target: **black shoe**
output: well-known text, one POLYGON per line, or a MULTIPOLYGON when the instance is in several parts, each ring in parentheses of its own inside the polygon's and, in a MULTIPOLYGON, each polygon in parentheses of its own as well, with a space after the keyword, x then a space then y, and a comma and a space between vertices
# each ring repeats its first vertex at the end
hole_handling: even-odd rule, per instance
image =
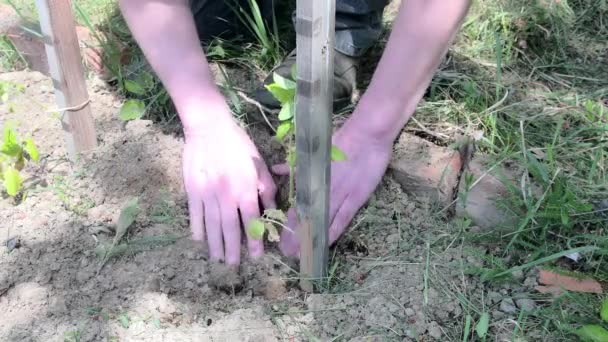
MULTIPOLYGON (((353 92, 355 91, 358 66, 358 59, 345 55, 335 50, 334 61, 333 103, 334 111, 339 111, 349 105, 352 101, 353 92)), ((276 67, 264 81, 264 86, 273 83, 273 74, 276 73, 286 78, 293 80, 291 73, 292 67, 296 62, 296 50, 293 50, 278 67, 276 67)), ((260 87, 256 92, 255 96, 257 101, 269 108, 276 109, 280 109, 280 104, 265 87, 260 87)))

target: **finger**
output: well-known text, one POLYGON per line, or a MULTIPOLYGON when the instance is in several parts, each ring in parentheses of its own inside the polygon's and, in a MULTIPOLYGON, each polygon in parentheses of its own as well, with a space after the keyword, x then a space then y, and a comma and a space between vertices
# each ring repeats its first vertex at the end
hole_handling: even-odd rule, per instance
POLYGON ((203 202, 205 210, 204 219, 209 248, 210 259, 214 261, 220 261, 224 259, 224 247, 222 233, 220 207, 217 198, 212 195, 205 198, 203 202))
POLYGON ((330 223, 333 221, 335 216, 347 197, 348 194, 344 185, 342 184, 348 180, 345 177, 336 179, 336 177, 332 177, 329 198, 330 202, 328 219, 330 223))
POLYGON ((329 231, 329 241, 330 245, 334 243, 342 234, 350 223, 356 214, 359 208, 357 206, 350 196, 347 196, 339 208, 331 223, 329 231))
POLYGON ((220 208, 222 229, 225 252, 225 260, 228 265, 237 265, 240 263, 241 241, 241 231, 239 225, 237 207, 229 196, 224 196, 220 200, 220 208))
POLYGON ((300 253, 299 237, 296 230, 297 222, 296 212, 293 208, 288 211, 287 216, 287 228, 284 228, 281 234, 279 245, 281 252, 286 256, 291 256, 298 257, 300 253))
MULTIPOLYGON (((254 193, 254 195, 241 201, 239 206, 244 227, 247 229, 251 221, 259 218, 260 216, 259 204, 258 203, 257 194, 254 193)), ((255 258, 259 257, 263 254, 264 250, 263 241, 262 239, 259 240, 252 238, 246 232, 247 240, 247 244, 250 257, 255 258)))
POLYGON ((263 165, 255 165, 259 167, 257 167, 258 180, 259 180, 258 189, 259 194, 262 204, 265 209, 272 209, 276 208, 276 198, 277 188, 271 175, 268 170, 266 166, 262 164, 263 165))
POLYGON ((196 241, 202 241, 205 239, 204 224, 204 217, 203 201, 201 197, 193 194, 188 194, 188 202, 189 212, 190 226, 192 235, 192 239, 196 241))
POLYGON ((284 164, 279 164, 272 166, 272 172, 277 175, 284 176, 286 176, 290 174, 290 169, 288 164, 286 163, 282 163, 284 164))

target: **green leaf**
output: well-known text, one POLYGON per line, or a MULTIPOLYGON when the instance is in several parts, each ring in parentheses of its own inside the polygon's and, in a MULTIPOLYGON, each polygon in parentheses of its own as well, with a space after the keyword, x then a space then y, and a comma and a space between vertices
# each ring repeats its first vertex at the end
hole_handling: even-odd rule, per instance
POLYGON ((600 316, 603 321, 608 322, 608 299, 605 299, 602 304, 600 312, 600 316))
POLYGON ((289 120, 294 117, 295 111, 295 103, 292 101, 288 101, 282 105, 281 111, 280 111, 278 116, 279 120, 284 121, 289 120))
POLYGON ((476 331, 479 338, 484 338, 488 332, 489 324, 490 317, 488 312, 484 312, 481 316, 477 324, 476 323, 475 331, 476 331))
POLYGON ((597 325, 585 325, 576 330, 575 332, 583 341, 590 342, 604 342, 608 341, 608 331, 601 326, 597 325))
POLYGON ((263 222, 259 219, 253 219, 248 223, 246 231, 249 237, 256 240, 260 240, 263 238, 265 231, 265 226, 263 222))
POLYGON ((276 139, 279 141, 283 141, 285 137, 290 131, 292 127, 292 122, 291 124, 290 120, 279 125, 277 129, 276 135, 276 139))
POLYGON ((343 161, 347 159, 347 157, 345 153, 336 146, 334 145, 332 145, 331 152, 331 160, 334 161, 343 161))
POLYGON ((129 227, 134 223, 137 216, 139 212, 138 198, 136 197, 128 201, 121 211, 117 224, 116 230, 116 234, 114 238, 113 244, 117 244, 120 240, 126 233, 129 227))
POLYGON ((3 143, 0 148, 0 152, 1 152, 9 156, 16 157, 21 153, 22 149, 18 142, 17 136, 15 131, 10 125, 5 125, 3 133, 3 143))
POLYGON ((268 91, 282 104, 289 102, 294 100, 295 96, 295 89, 286 89, 282 87, 277 84, 273 83, 274 84, 267 85, 265 86, 268 91))
POLYGON ((8 92, 5 92, 0 96, 0 100, 3 102, 1 103, 6 103, 8 100, 9 96, 8 92))
POLYGON ((16 196, 20 192, 22 185, 22 179, 18 171, 14 168, 9 166, 4 170, 3 175, 4 185, 5 189, 9 196, 16 196))
POLYGON ((144 115, 145 111, 145 107, 144 103, 140 100, 132 99, 128 99, 122 106, 119 114, 119 118, 124 121, 128 121, 132 120, 139 119, 144 115))
POLYGON ((25 140, 24 145, 24 149, 27 154, 31 160, 36 161, 40 160, 39 159, 39 153, 32 138, 29 138, 25 140))
POLYGON ((126 90, 134 94, 139 95, 144 95, 145 91, 144 87, 137 82, 132 80, 125 80, 124 85, 126 90))
POLYGON ((137 78, 137 81, 144 89, 146 91, 150 89, 154 86, 155 83, 154 78, 152 74, 146 71, 140 73, 137 78))
POLYGON ((119 314, 118 319, 120 323, 123 328, 128 329, 130 325, 130 320, 126 313, 124 313, 120 315, 119 314))
POLYGON ((293 81, 282 76, 277 73, 273 73, 273 78, 274 84, 275 84, 284 89, 291 90, 295 90, 296 88, 296 82, 293 81))

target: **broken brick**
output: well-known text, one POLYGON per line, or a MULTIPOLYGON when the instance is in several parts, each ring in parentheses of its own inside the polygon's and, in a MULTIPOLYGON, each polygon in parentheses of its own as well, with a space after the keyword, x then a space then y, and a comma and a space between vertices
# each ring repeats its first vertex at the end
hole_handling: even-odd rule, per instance
POLYGON ((537 291, 544 293, 554 293, 560 290, 566 290, 574 292, 593 293, 601 294, 603 292, 602 285, 597 281, 591 278, 578 278, 570 276, 561 275, 552 271, 546 270, 540 270, 539 277, 539 283, 545 285, 544 287, 538 286, 537 291))
POLYGON ((415 196, 425 197, 447 206, 453 200, 454 194, 462 164, 461 156, 458 151, 436 145, 419 137, 403 132, 395 144, 393 156, 388 168, 394 178, 406 192, 415 196))

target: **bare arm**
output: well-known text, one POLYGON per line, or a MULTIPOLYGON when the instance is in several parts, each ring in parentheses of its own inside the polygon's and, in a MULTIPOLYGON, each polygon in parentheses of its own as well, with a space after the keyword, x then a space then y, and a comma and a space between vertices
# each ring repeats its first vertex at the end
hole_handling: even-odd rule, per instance
POLYGON ((228 112, 225 101, 215 84, 205 56, 199 41, 194 21, 187 0, 120 0, 119 5, 129 27, 134 37, 143 51, 145 56, 163 83, 174 102, 185 128, 203 127, 210 116, 228 112))
POLYGON ((352 124, 360 125, 361 129, 379 136, 389 136, 393 140, 414 112, 431 80, 433 75, 469 8, 470 0, 403 0, 387 45, 369 87, 360 102, 353 116, 352 124))
MULTIPOLYGON (((191 12, 186 0, 120 0, 121 10, 134 36, 149 62, 165 86, 174 102, 183 124, 186 139, 182 156, 184 184, 188 198, 190 223, 192 238, 196 241, 208 241, 210 259, 222 260, 231 265, 239 265, 241 257, 241 221, 246 224, 260 216, 260 202, 266 208, 274 208, 276 188, 264 162, 256 148, 246 133, 232 118, 231 113, 223 97, 217 88, 200 44, 191 12)), ((258 257, 263 254, 263 242, 247 237, 250 257, 258 257)))

